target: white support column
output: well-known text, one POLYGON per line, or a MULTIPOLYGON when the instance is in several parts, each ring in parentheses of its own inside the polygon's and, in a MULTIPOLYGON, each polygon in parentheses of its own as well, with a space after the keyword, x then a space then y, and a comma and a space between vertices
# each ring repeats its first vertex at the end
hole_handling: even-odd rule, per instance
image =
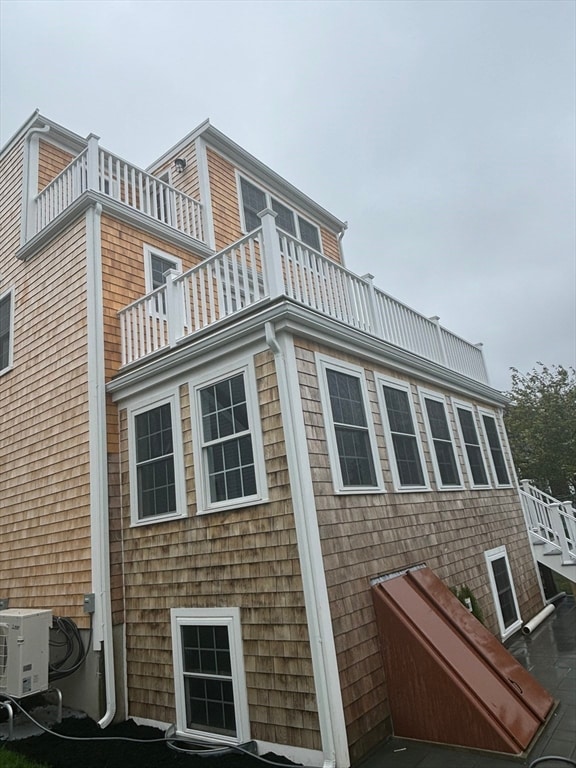
POLYGON ((96 191, 100 191, 99 178, 99 143, 99 137, 91 133, 87 138, 87 177, 88 189, 96 191))
POLYGON ((275 219, 277 215, 272 209, 266 208, 257 215, 261 218, 262 226, 263 266, 267 282, 269 294, 269 298, 275 298, 285 294, 282 260, 278 233, 276 228, 275 219))
POLYGON ((360 278, 368 285, 368 307, 370 318, 370 322, 372 327, 371 332, 379 338, 385 340, 384 329, 379 315, 375 288, 373 283, 374 275, 367 273, 360 278))
POLYGON ((182 338, 184 334, 185 324, 185 314, 183 290, 181 283, 176 283, 176 279, 182 275, 180 271, 171 269, 165 273, 166 281, 166 314, 169 346, 174 347, 178 339, 182 338))

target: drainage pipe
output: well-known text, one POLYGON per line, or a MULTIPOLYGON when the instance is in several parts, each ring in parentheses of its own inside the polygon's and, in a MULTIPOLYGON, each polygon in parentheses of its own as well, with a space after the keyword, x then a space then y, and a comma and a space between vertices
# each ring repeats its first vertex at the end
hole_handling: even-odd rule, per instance
POLYGON ((555 609, 555 607, 553 604, 549 604, 528 622, 524 625, 522 629, 522 633, 528 635, 532 633, 555 609))

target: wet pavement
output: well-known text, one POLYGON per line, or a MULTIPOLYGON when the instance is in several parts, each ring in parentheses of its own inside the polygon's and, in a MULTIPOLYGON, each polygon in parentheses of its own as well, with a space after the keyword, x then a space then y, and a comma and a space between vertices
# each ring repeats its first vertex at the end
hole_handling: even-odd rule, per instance
MULTIPOLYGON (((454 748, 436 746, 431 744, 393 737, 353 768, 520 768, 543 756, 559 756, 576 761, 576 606, 573 596, 568 596, 556 604, 556 610, 530 635, 519 635, 506 645, 514 656, 551 694, 560 703, 526 759, 454 748)), ((540 762, 537 768, 566 768, 570 763, 556 761, 540 762)))

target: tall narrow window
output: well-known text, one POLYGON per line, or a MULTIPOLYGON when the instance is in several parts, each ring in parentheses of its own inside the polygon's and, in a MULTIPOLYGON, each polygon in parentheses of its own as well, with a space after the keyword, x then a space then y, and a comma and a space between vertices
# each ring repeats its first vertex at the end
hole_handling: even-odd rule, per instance
POLYGON ((492 416, 486 413, 482 413, 482 421, 486 438, 490 451, 491 464, 498 485, 510 485, 510 480, 502 447, 498 431, 496 419, 492 416))
POLYGON ((433 462, 438 484, 442 488, 461 487, 461 481, 456 461, 451 431, 447 419, 444 400, 424 395, 424 401, 429 431, 434 451, 433 456, 433 462))
POLYGON ((320 378, 321 392, 326 422, 329 452, 335 484, 338 490, 352 490, 356 491, 376 489, 382 486, 381 476, 376 464, 375 442, 373 425, 367 414, 365 405, 366 399, 364 382, 361 369, 338 365, 330 359, 318 356, 319 369, 324 373, 320 378))
POLYGON ((158 516, 168 515, 176 512, 176 499, 171 407, 170 402, 138 414, 135 418, 136 462, 139 518, 143 519, 158 516))
POLYGON ((239 612, 237 608, 216 609, 172 609, 172 627, 176 693, 177 731, 227 743, 237 743, 248 738, 247 698, 245 684, 240 631, 239 612))
POLYGON ((200 390, 200 398, 204 455, 210 502, 215 503, 235 499, 251 497, 257 495, 257 486, 254 457, 244 377, 241 373, 200 390))
POLYGON ((389 436, 394 462, 392 466, 395 484, 398 489, 415 489, 427 487, 424 473, 419 441, 416 433, 410 398, 408 389, 389 384, 383 382, 382 389, 384 397, 386 416, 387 432, 389 436))
POLYGON ((485 556, 489 570, 490 581, 494 597, 501 634, 504 638, 518 629, 521 624, 519 609, 505 545, 486 552, 485 556))
POLYGON ((465 448, 465 454, 469 471, 472 479, 473 486, 486 486, 489 484, 477 430, 472 409, 461 406, 456 407, 459 422, 461 435, 465 448))
POLYGON ((0 372, 10 367, 12 363, 12 355, 13 295, 13 291, 9 291, 0 297, 0 372))
POLYGON ((261 221, 258 214, 267 207, 267 203, 266 194, 261 190, 243 178, 240 180, 245 227, 248 233, 249 232, 260 227, 261 221))

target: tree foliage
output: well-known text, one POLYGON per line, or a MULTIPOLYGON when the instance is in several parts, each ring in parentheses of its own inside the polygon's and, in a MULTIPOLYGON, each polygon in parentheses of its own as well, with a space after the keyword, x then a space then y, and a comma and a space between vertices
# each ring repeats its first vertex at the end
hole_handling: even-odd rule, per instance
POLYGON ((522 375, 517 369, 512 368, 512 390, 507 393, 511 400, 504 417, 513 456, 520 478, 531 480, 541 489, 562 500, 574 497, 576 477, 576 370, 559 365, 548 367, 539 362, 532 371, 522 375))

